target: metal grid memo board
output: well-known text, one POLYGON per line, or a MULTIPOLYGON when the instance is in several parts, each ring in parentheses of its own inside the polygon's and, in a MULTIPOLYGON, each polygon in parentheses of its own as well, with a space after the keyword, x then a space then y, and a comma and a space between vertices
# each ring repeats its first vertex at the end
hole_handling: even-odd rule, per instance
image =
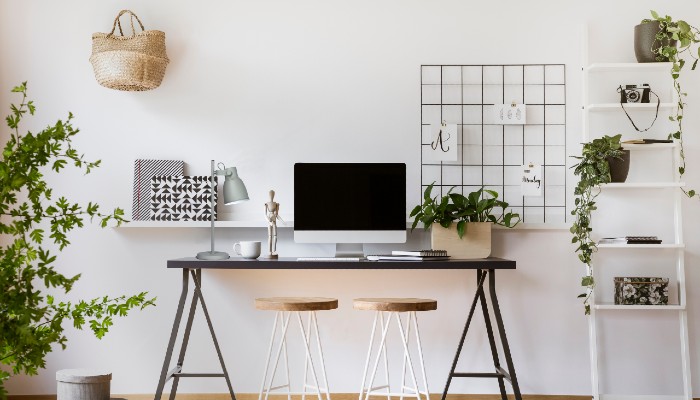
POLYGON ((509 203, 511 211, 520 213, 524 227, 558 228, 569 221, 567 193, 566 140, 566 77, 564 64, 491 64, 487 65, 421 65, 421 194, 430 183, 435 182, 434 195, 447 193, 450 188, 465 194, 483 187, 497 191, 501 199, 509 203), (458 125, 458 162, 431 162, 426 155, 431 148, 431 125, 443 122, 458 125), (495 104, 526 103, 527 125, 500 125, 494 123, 493 108, 495 104), (524 197, 521 192, 522 166, 531 163, 542 165, 542 197, 524 197))

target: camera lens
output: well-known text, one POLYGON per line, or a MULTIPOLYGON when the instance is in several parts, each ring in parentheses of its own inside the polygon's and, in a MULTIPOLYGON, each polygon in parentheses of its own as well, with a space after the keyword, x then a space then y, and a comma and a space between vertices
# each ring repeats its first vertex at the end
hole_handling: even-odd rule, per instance
POLYGON ((640 101, 640 93, 637 91, 633 90, 629 90, 627 91, 626 92, 626 97, 628 102, 635 103, 640 101))

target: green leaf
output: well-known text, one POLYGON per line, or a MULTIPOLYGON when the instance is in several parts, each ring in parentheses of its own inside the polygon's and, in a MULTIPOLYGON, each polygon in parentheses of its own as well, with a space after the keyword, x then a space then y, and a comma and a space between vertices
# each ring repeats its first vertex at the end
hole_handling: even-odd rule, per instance
POLYGON ((657 12, 653 10, 650 11, 652 16, 655 20, 658 20, 659 18, 659 16, 657 12))
POLYGON ((466 229, 466 221, 462 221, 464 220, 457 222, 457 230, 458 236, 460 239, 464 236, 466 229))

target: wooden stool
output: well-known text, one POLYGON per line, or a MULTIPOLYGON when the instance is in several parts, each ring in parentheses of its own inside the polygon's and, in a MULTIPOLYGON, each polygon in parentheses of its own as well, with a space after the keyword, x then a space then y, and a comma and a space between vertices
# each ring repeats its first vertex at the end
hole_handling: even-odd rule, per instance
POLYGON ((260 310, 272 310, 276 312, 260 393, 259 400, 267 400, 271 391, 286 388, 288 397, 292 394, 290 390, 289 367, 287 353, 286 337, 288 329, 289 320, 292 314, 296 315, 305 348, 304 375, 301 396, 305 398, 307 389, 315 390, 319 400, 322 400, 321 391, 325 392, 326 400, 330 400, 330 395, 317 322, 316 311, 325 310, 332 310, 338 308, 338 300, 331 298, 303 297, 274 297, 272 298, 259 298, 255 300, 255 307, 260 310), (320 385, 311 353, 310 344, 312 333, 312 327, 315 334, 324 388, 320 385), (284 353, 286 377, 286 384, 272 387, 280 357, 284 353), (267 380, 273 348, 277 331, 278 319, 281 326, 279 344, 270 376, 269 383, 267 380), (306 329, 302 321, 300 312, 308 312, 306 329), (314 385, 307 384, 307 374, 310 369, 314 385))
POLYGON ((360 310, 367 310, 376 311, 371 333, 368 352, 363 374, 362 383, 359 400, 368 400, 370 395, 386 395, 389 400, 394 396, 398 396, 402 399, 407 395, 421 400, 421 394, 425 396, 425 400, 429 400, 429 393, 416 314, 419 311, 429 311, 437 309, 437 301, 429 299, 405 298, 359 298, 354 300, 354 308, 360 310), (404 351, 402 363, 401 386, 401 393, 392 393, 389 378, 389 370, 386 352, 386 342, 387 334, 391 320, 394 316, 397 323, 404 351), (424 391, 420 392, 409 349, 411 322, 413 322, 417 345, 417 349, 423 382, 424 391), (374 343, 375 334, 377 327, 377 319, 381 324, 381 339, 368 384, 365 386, 374 343), (384 363, 386 385, 374 387, 374 380, 381 357, 385 358, 384 363), (405 381, 407 364, 413 384, 413 388, 405 386, 405 381), (407 326, 405 330, 399 313, 408 313, 407 326), (378 393, 379 389, 386 389, 386 393, 378 393), (405 390, 412 390, 414 393, 405 393, 405 390), (389 313, 386 319, 383 313, 389 313))

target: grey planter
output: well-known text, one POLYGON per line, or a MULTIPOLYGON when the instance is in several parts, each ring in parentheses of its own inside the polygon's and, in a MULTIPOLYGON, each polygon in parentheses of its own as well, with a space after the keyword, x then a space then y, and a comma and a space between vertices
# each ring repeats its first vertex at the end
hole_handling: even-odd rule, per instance
POLYGON ((607 159, 610 169, 611 178, 611 182, 615 182, 620 183, 626 181, 630 166, 630 161, 631 157, 630 150, 623 150, 622 159, 612 158, 607 159))
MULTIPOLYGON (((657 60, 654 51, 660 47, 662 43, 656 40, 656 35, 660 29, 660 24, 658 20, 637 25, 634 29, 634 47, 636 59, 639 63, 660 62, 667 62, 669 59, 657 60)), ((667 38, 663 44, 666 45, 675 46, 677 41, 667 38)))

